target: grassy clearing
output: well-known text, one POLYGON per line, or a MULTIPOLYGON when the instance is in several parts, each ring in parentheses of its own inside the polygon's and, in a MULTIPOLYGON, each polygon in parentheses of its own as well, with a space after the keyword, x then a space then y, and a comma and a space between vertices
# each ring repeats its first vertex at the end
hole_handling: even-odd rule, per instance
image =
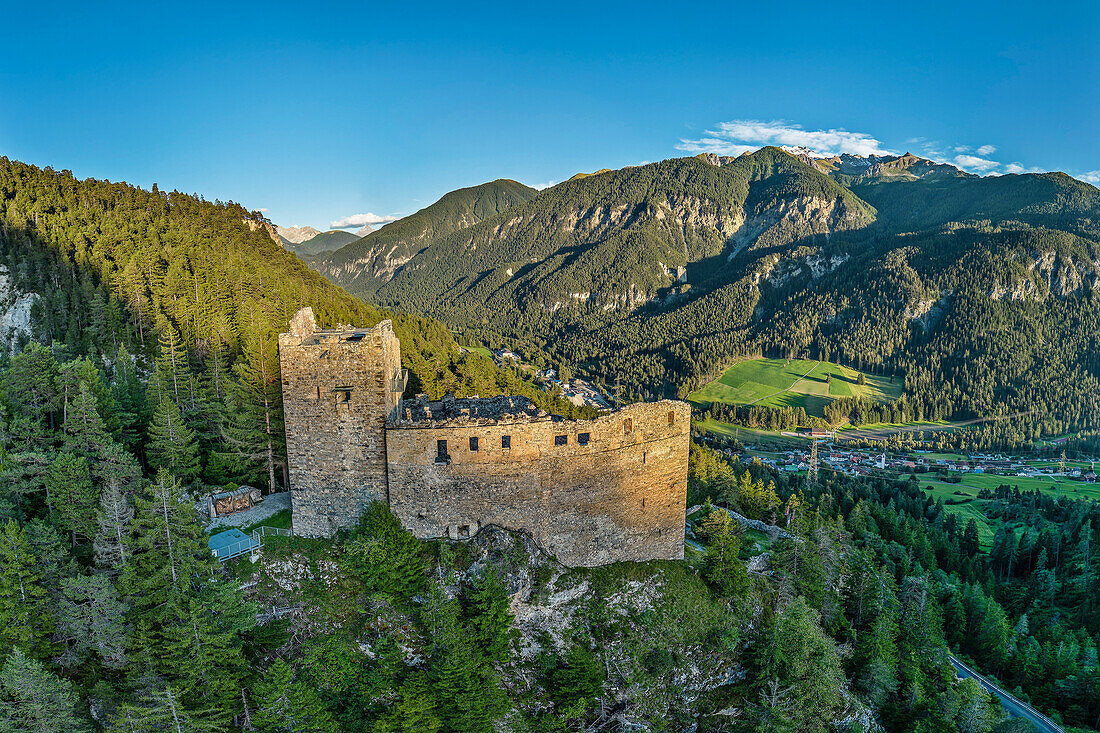
POLYGON ((965 526, 973 518, 978 529, 979 541, 983 550, 989 550, 998 523, 992 523, 983 512, 986 501, 977 499, 979 489, 958 484, 953 484, 934 481, 922 480, 920 484, 922 489, 930 493, 934 498, 944 500, 945 510, 958 515, 961 526, 965 526))
POLYGON ((822 416, 824 407, 838 397, 864 397, 879 401, 889 401, 899 397, 902 389, 900 381, 893 384, 886 378, 864 374, 866 384, 858 384, 860 372, 834 363, 795 359, 752 359, 736 363, 718 378, 690 395, 688 399, 696 403, 712 402, 743 405, 751 404, 766 407, 803 407, 811 415, 822 416))
POLYGON ((1088 484, 1078 480, 1065 480, 1047 477, 1041 478, 1006 476, 968 473, 961 476, 961 482, 957 486, 967 486, 976 489, 984 488, 993 490, 1002 485, 1018 488, 1022 491, 1037 490, 1042 493, 1053 496, 1065 496, 1075 499, 1083 498, 1093 500, 1100 500, 1100 484, 1088 484))
POLYGON ((777 449, 805 445, 805 440, 784 436, 778 431, 759 430, 714 420, 710 419, 707 420, 694 420, 693 424, 714 435, 723 438, 732 438, 747 444, 755 444, 773 447, 777 449))

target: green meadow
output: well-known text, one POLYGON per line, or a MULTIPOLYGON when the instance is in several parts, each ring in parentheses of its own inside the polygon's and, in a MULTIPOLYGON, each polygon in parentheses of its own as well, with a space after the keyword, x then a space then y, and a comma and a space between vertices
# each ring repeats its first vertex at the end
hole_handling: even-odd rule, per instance
POLYGON ((770 407, 803 407, 809 415, 823 416, 823 409, 832 400, 842 397, 864 397, 879 401, 890 401, 900 396, 902 385, 900 380, 892 385, 888 378, 864 374, 865 384, 858 384, 860 371, 829 362, 795 359, 761 359, 744 360, 730 367, 718 378, 689 395, 688 400, 697 403, 721 403, 770 407))

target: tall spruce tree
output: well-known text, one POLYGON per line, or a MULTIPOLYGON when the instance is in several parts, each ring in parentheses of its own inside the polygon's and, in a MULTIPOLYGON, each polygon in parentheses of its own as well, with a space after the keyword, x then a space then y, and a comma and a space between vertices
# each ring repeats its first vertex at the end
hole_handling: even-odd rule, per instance
POLYGON ((0 654, 5 654, 14 648, 36 658, 46 658, 54 650, 49 636, 54 628, 54 619, 32 548, 23 529, 13 521, 9 521, 0 528, 0 654))
POLYGON ((269 492, 276 492, 278 484, 277 474, 281 474, 286 462, 279 362, 277 347, 270 337, 257 334, 245 341, 242 355, 233 366, 235 378, 230 387, 230 405, 224 427, 227 446, 240 462, 265 478, 269 492))
POLYGON ((162 399, 157 406, 148 430, 149 438, 147 449, 150 465, 156 469, 167 470, 182 480, 191 481, 199 475, 200 465, 195 434, 184 422, 179 408, 172 399, 162 399))
POLYGON ((332 715, 323 703, 315 688, 307 682, 295 679, 294 668, 282 659, 277 659, 265 672, 261 680, 256 684, 254 696, 257 708, 251 719, 258 733, 336 733, 339 729, 332 715))

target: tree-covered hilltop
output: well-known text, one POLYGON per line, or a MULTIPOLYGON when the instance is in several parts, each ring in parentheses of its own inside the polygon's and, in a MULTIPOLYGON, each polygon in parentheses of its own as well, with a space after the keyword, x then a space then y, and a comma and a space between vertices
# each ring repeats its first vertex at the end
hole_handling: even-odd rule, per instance
MULTIPOLYGON (((54 371, 82 357, 102 408, 110 382, 126 381, 125 434, 138 451, 149 446, 146 437, 177 422, 201 444, 205 456, 195 474, 212 482, 258 480, 272 488, 286 483, 280 473, 285 451, 281 419, 281 392, 276 338, 300 306, 311 305, 321 325, 351 324, 368 327, 389 316, 325 280, 273 240, 270 224, 236 204, 94 180, 79 181, 70 174, 0 159, 0 259, 10 268, 14 289, 36 297, 31 319, 36 339, 49 346, 54 371), (152 381, 142 384, 151 369, 152 381)), ((442 323, 415 315, 398 315, 393 326, 402 342, 402 359, 410 374, 409 390, 438 398, 448 391, 461 395, 524 394, 547 408, 568 413, 576 408, 475 353, 463 353, 442 323)), ((54 422, 56 407, 70 399, 80 380, 61 386, 44 376, 39 397, 54 422)))
MULTIPOLYGON (((470 338, 547 355, 609 385, 620 380, 626 397, 684 396, 742 357, 757 355, 833 360, 905 382, 903 401, 888 407, 894 419, 970 419, 1021 414, 1020 419, 996 421, 954 437, 974 447, 1027 444, 1038 436, 1100 428, 1100 366, 1095 357, 1100 328, 1094 293, 1100 280, 1100 191, 1060 173, 979 177, 912 156, 841 160, 800 159, 773 147, 735 158, 701 156, 576 177, 496 216, 436 240, 409 261, 372 296, 384 305, 438 317, 470 338)), ((878 407, 840 401, 828 415, 836 421, 859 420, 878 407)))
POLYGON ((450 192, 431 205, 369 234, 329 255, 314 262, 313 266, 330 279, 356 294, 371 300, 373 293, 408 261, 434 241, 445 237, 455 231, 469 227, 531 199, 538 191, 512 180, 500 179, 491 182, 450 192))

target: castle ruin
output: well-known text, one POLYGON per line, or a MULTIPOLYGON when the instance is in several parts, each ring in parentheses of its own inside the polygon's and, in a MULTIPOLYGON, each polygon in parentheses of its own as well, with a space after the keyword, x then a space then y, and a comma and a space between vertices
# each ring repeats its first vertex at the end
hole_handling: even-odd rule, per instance
POLYGON ((318 330, 311 308, 303 308, 291 321, 289 333, 279 335, 279 341, 294 533, 307 536, 329 536, 339 527, 355 524, 366 503, 385 500, 406 528, 418 537, 464 539, 488 524, 529 532, 538 544, 568 566, 591 566, 626 560, 679 559, 683 557, 690 408, 686 403, 670 400, 630 405, 590 420, 567 420, 539 409, 525 397, 402 399, 406 380, 401 364, 399 342, 388 320, 366 330, 343 325, 331 330, 318 330))

